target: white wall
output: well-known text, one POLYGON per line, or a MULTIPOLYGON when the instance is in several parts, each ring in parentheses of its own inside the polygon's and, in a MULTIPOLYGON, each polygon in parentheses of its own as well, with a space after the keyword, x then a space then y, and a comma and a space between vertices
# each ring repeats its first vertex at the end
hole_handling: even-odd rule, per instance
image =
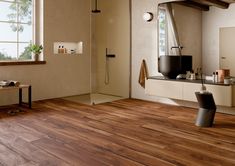
MULTIPOLYGON (((23 83, 31 84, 33 92, 33 100, 36 100, 52 98, 81 94, 85 93, 89 93, 90 89, 90 1, 86 0, 57 0, 56 2, 51 0, 45 0, 44 3, 44 54, 47 64, 43 65, 13 66, 0 66, 0 80, 9 79, 18 80, 23 83), (80 56, 71 56, 59 55, 57 56, 53 54, 53 43, 58 41, 66 41, 71 42, 80 41, 84 41, 84 53, 80 56)), ((17 96, 19 92, 13 91, 12 92, 6 91, 0 91, 0 105, 16 103, 18 100, 17 96)))
POLYGON ((207 12, 203 12, 203 25, 202 23, 203 37, 202 43, 203 45, 202 54, 203 70, 204 70, 206 74, 211 75, 214 70, 219 69, 219 28, 224 27, 235 27, 235 4, 231 4, 228 9, 222 9, 215 7, 210 7, 210 10, 207 12))
POLYGON ((150 74, 154 74, 157 70, 157 46, 156 48, 157 42, 157 17, 156 19, 157 11, 157 4, 155 0, 132 0, 132 68, 132 97, 135 98, 145 99, 147 97, 144 93, 144 89, 138 84, 138 76, 142 60, 145 59, 147 63, 150 74), (154 20, 150 22, 145 22, 142 18, 142 16, 144 12, 150 12, 154 13, 154 20))
POLYGON ((155 75, 158 73, 157 68, 157 11, 158 5, 157 1, 153 0, 132 0, 132 64, 131 68, 132 72, 131 71, 132 76, 131 87, 132 85, 131 94, 132 98, 134 98, 154 101, 158 101, 166 103, 170 103, 174 104, 174 102, 169 99, 146 95, 144 90, 138 83, 139 73, 142 60, 145 59, 149 70, 149 75, 155 75), (145 22, 142 18, 143 12, 152 12, 154 15, 154 19, 150 22, 145 22))

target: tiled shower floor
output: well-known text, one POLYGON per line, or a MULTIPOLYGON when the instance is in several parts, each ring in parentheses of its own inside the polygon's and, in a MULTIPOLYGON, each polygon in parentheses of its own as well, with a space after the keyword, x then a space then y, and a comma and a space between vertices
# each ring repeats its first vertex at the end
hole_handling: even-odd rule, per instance
POLYGON ((109 95, 104 94, 94 93, 95 94, 90 94, 74 96, 67 97, 63 98, 63 99, 75 102, 86 104, 92 105, 93 104, 98 104, 102 103, 109 102, 117 100, 123 99, 122 97, 109 95))

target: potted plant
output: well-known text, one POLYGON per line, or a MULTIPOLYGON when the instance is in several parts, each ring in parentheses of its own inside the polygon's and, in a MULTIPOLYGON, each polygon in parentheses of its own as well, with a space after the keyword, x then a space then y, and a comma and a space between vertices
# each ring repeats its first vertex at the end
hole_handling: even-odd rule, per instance
POLYGON ((41 53, 43 49, 43 46, 42 45, 32 44, 30 46, 30 50, 33 54, 34 52, 34 60, 37 61, 39 60, 39 56, 41 53))

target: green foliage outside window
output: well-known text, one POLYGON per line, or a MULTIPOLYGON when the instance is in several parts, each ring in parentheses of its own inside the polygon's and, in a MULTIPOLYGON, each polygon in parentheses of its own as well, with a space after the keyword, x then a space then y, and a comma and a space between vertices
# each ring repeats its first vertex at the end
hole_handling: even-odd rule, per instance
MULTIPOLYGON (((31 10, 32 0, 19 0, 19 3, 12 3, 10 7, 10 8, 12 11, 12 13, 7 15, 9 19, 9 21, 14 22, 18 18, 20 22, 24 22, 27 17, 28 19, 27 24, 30 25, 31 25, 31 20, 32 12, 31 10)), ((19 32, 23 32, 24 28, 24 26, 22 24, 12 23, 11 26, 12 31, 14 32, 18 31, 19 32)))
POLYGON ((0 52, 0 60, 12 60, 12 58, 11 57, 4 54, 0 52))
MULTIPOLYGON (((22 33, 24 30, 24 25, 32 25, 32 21, 31 23, 32 17, 32 9, 31 11, 32 5, 32 0, 14 0, 17 2, 12 3, 9 7, 9 8, 12 12, 11 13, 7 15, 11 30, 14 32, 22 33), (20 22, 21 23, 16 23, 16 22, 20 22), (23 23, 25 24, 20 24, 23 23)), ((20 60, 24 60, 31 59, 30 42, 29 45, 25 47, 24 51, 19 55, 18 54, 18 59, 20 60)), ((13 58, 6 53, 4 52, 0 52, 0 60, 18 60, 14 58, 13 58)))
POLYGON ((30 51, 30 46, 29 44, 26 48, 25 46, 24 52, 19 56, 19 60, 23 60, 32 59, 31 50, 30 51))

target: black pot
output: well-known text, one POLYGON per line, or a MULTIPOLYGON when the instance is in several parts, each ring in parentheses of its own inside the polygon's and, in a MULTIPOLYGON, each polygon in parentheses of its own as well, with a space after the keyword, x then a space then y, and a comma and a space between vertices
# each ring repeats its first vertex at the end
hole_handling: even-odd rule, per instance
POLYGON ((158 68, 159 72, 163 74, 164 77, 171 79, 175 79, 179 74, 183 74, 187 71, 193 70, 192 69, 192 56, 184 55, 185 56, 167 55, 165 56, 160 56, 158 59, 158 68))

